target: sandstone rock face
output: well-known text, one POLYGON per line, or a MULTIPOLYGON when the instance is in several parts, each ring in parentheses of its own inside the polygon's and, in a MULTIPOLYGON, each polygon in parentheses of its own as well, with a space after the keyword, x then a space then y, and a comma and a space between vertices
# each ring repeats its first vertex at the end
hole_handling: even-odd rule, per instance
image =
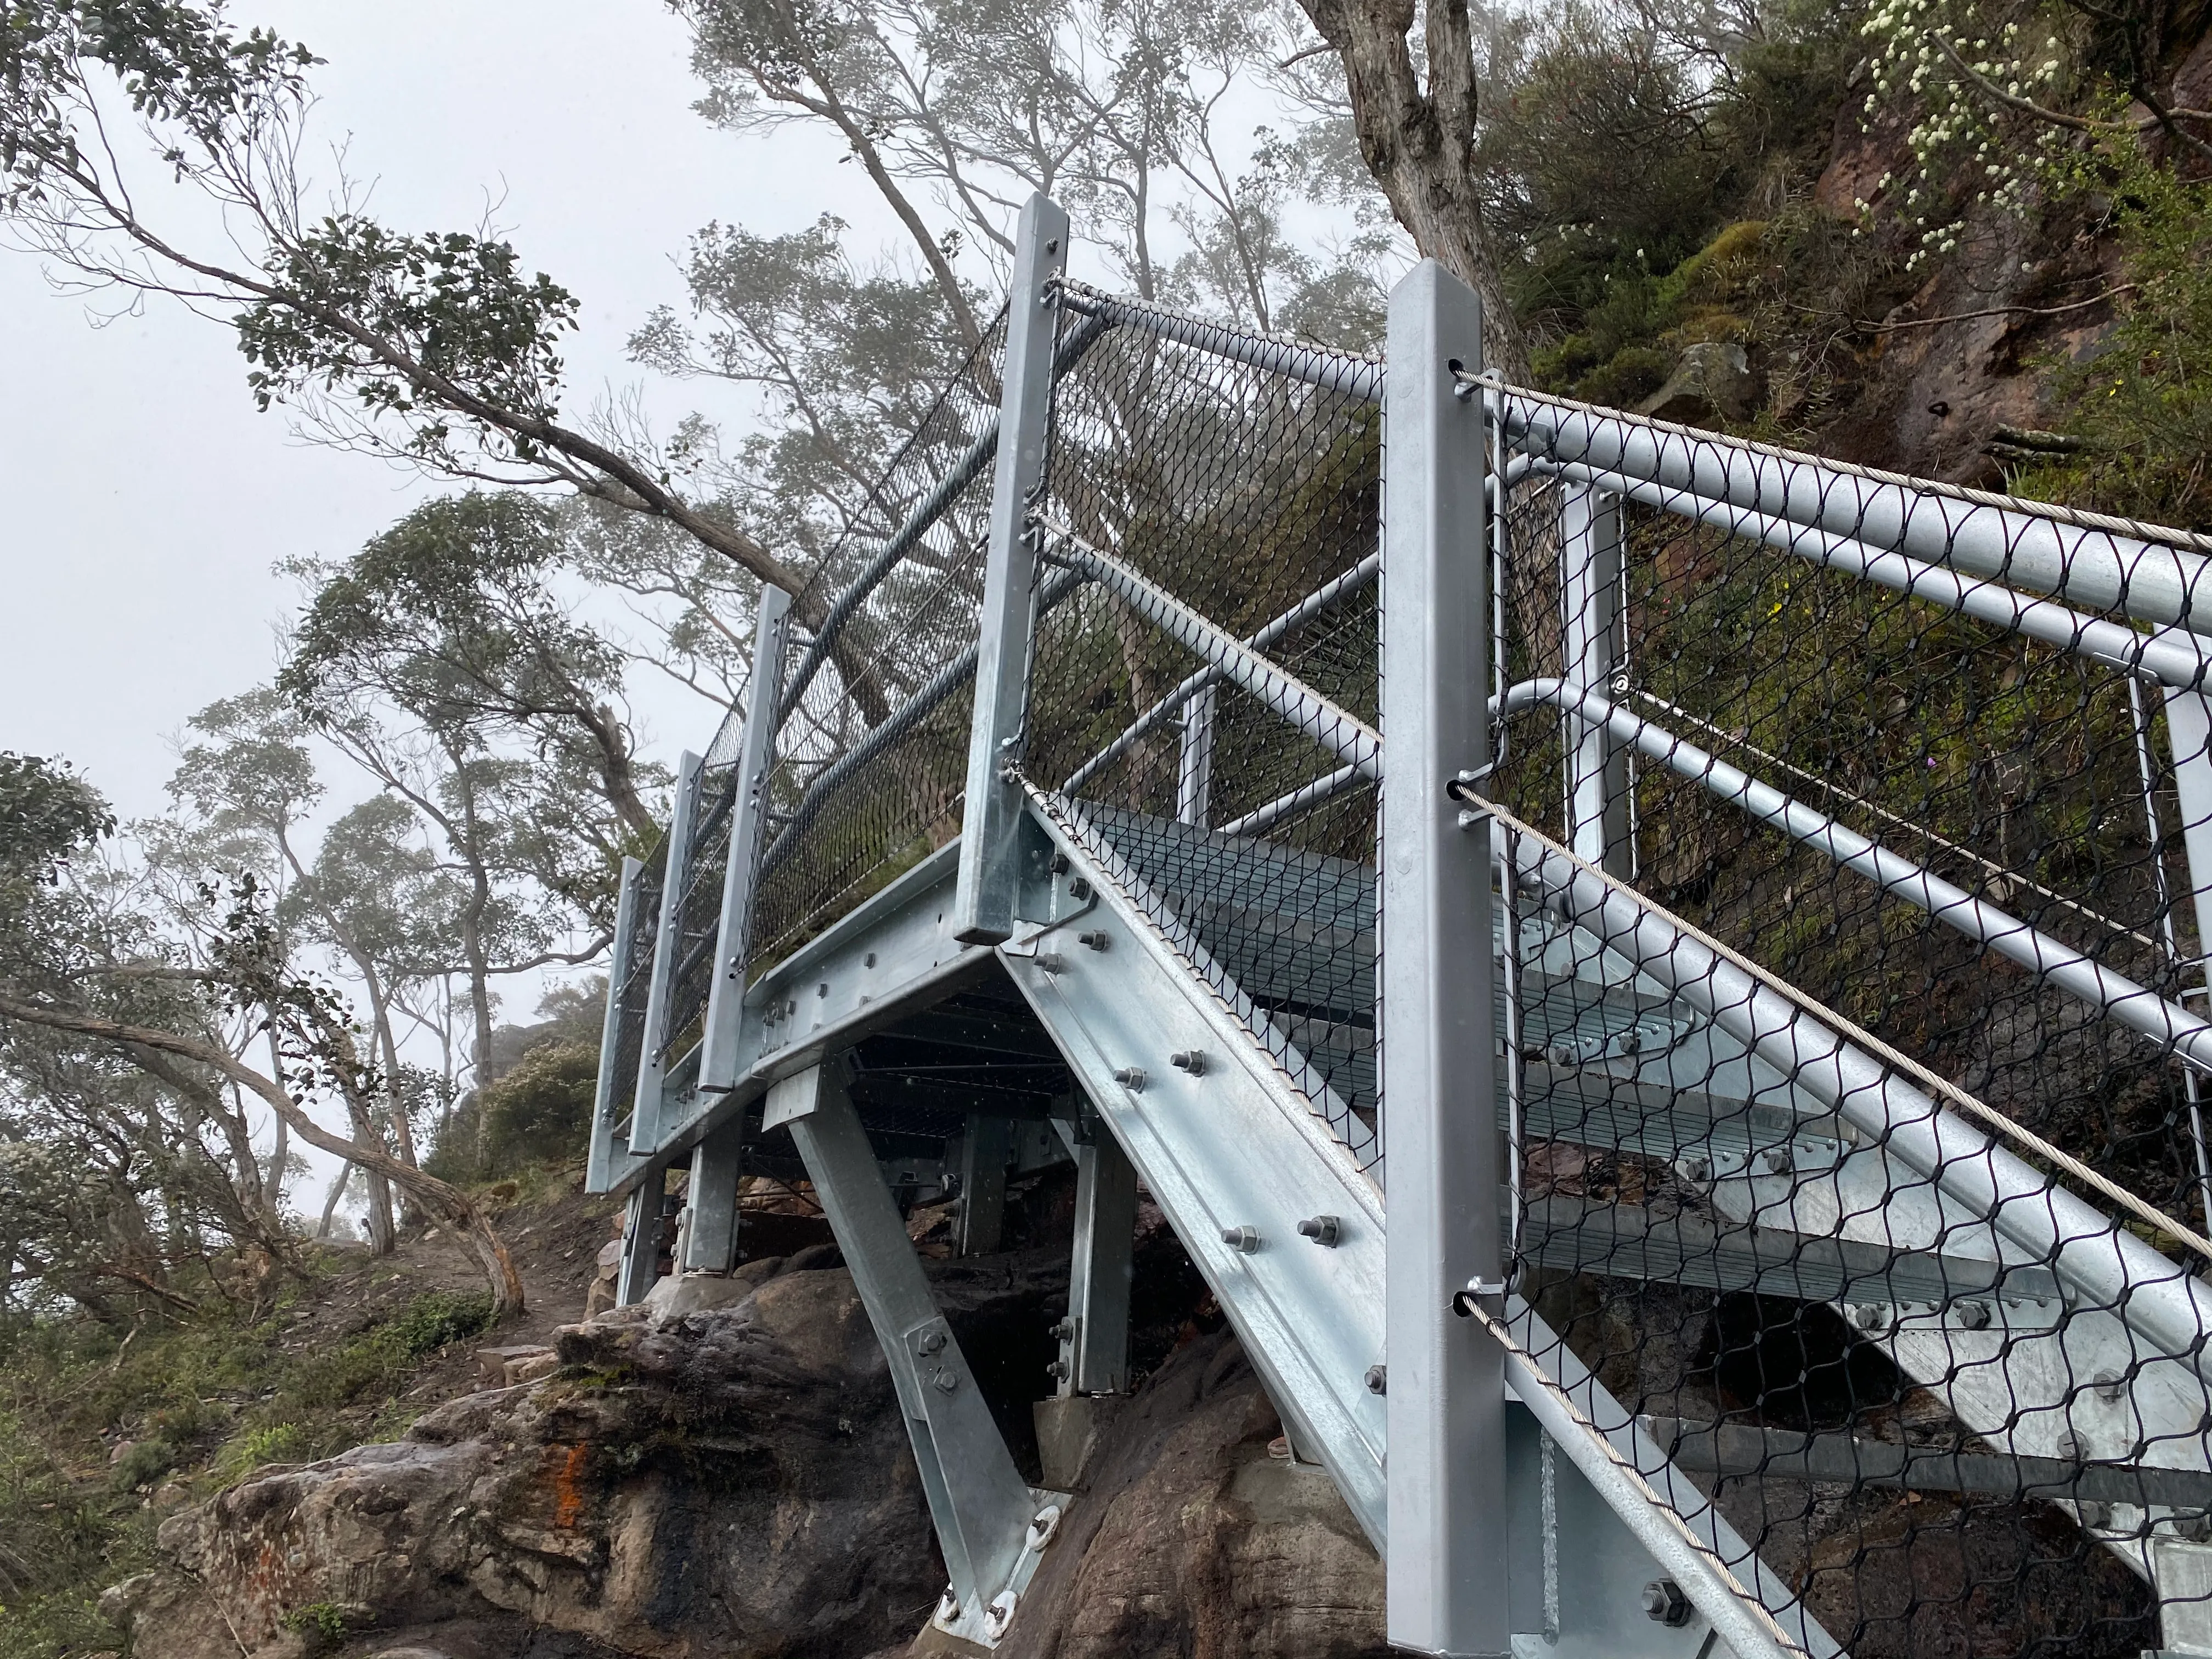
MULTIPOLYGON (((562 1379, 463 1397, 428 1413, 398 1443, 363 1447, 319 1464, 269 1472, 165 1524, 161 1540, 185 1579, 141 1587, 133 1630, 138 1659, 297 1652, 303 1611, 330 1608, 359 1638, 343 1650, 368 1655, 392 1646, 399 1632, 473 1626, 468 1659, 512 1659, 571 1651, 665 1656, 868 1653, 916 1628, 942 1585, 921 1490, 884 1363, 846 1273, 815 1270, 775 1278, 738 1307, 661 1324, 641 1316, 605 1317, 562 1333, 562 1379), (234 1642, 209 1646, 193 1600, 210 1601, 234 1642), (556 1633, 587 1639, 586 1648, 556 1649, 540 1639, 556 1633), (487 1620, 510 1644, 485 1647, 487 1620)), ((459 1643, 424 1635, 417 1642, 462 1656, 459 1643)))
MULTIPOLYGON (((908 1651, 945 1582, 890 1377, 848 1276, 811 1250, 781 1272, 749 1268, 754 1288, 737 1305, 685 1315, 626 1309, 560 1332, 558 1376, 455 1399, 420 1419, 405 1437, 308 1466, 273 1468, 165 1524, 161 1539, 175 1570, 141 1577, 110 1594, 132 1617, 135 1659, 351 1659, 415 1650, 448 1659, 860 1659, 908 1651)), ((1267 1455, 1280 1424, 1231 1334, 1194 1329, 1098 1434, 1079 1496, 1017 1617, 1007 1659, 1343 1659, 1382 1652, 1381 1566, 1323 1473, 1267 1455)), ((1064 1258, 1022 1254, 931 1265, 933 1284, 1024 1462, 1034 1464, 1029 1409, 1053 1346, 1043 1333, 1065 1295, 1064 1258)))
POLYGON ((1382 1565, 1323 1471, 1270 1458, 1267 1443, 1281 1431, 1276 1413, 1232 1334, 1224 1330, 1199 1339, 1174 1355, 1103 1431, 1087 1471, 1088 1489, 1077 1497, 998 1651, 1000 1659, 1378 1659, 1385 1654, 1382 1565))

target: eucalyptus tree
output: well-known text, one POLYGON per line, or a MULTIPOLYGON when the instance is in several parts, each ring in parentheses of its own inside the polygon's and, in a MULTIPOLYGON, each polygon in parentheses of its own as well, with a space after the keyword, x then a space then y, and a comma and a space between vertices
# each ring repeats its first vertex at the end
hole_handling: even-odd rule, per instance
MULTIPOLYGON (((379 1137, 349 1138, 324 1127, 307 1109, 313 1101, 337 1094, 354 1120, 382 1086, 342 998, 294 961, 291 944, 270 915, 267 892, 252 872, 203 886, 204 925, 190 933, 170 925, 163 908, 132 906, 92 877, 114 822, 101 799, 65 769, 33 758, 0 755, 0 1097, 15 1103, 48 1098, 64 1079, 72 1101, 129 1101, 143 1117, 165 1127, 180 1153, 205 1145, 195 1114, 222 1109, 223 1085, 236 1085, 283 1119, 300 1139, 407 1192, 427 1211, 445 1217, 473 1244, 500 1308, 520 1308, 522 1285, 496 1231, 465 1194, 396 1158, 379 1137), (228 1033, 240 1025, 274 1036, 269 1071, 249 1064, 228 1033)), ((117 1217, 125 1243, 139 1229, 126 1217, 117 1217)), ((15 1193, 31 1193, 37 1183, 17 1180, 15 1193)), ((0 1189, 0 1221, 7 1220, 7 1192, 0 1189)), ((173 1225, 171 1251, 187 1231, 173 1225)))

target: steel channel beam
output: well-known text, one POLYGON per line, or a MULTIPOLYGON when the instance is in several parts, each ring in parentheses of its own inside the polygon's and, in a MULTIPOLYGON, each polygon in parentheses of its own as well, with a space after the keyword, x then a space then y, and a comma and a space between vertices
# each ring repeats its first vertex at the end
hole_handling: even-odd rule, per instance
POLYGON ((734 1121, 701 1139, 695 1148, 685 1200, 689 1215, 678 1271, 726 1274, 736 1264, 739 1243, 738 1190, 742 1174, 743 1124, 734 1121))
POLYGON ((1316 1448, 1370 1541, 1385 1547, 1384 1404, 1364 1380, 1382 1357, 1383 1210, 1380 1193, 1282 1069, 1257 1043, 1248 1024, 1192 969, 1186 956, 1151 920, 1145 893, 1110 871, 1076 823, 1039 817, 1071 866, 1066 874, 1114 898, 1085 924, 1109 927, 1109 949, 1057 952, 1024 938, 998 952, 1147 1189, 1170 1218, 1300 1443, 1316 1448), (1322 1214, 1339 1218, 1338 1243, 1329 1249, 1297 1235, 1297 1222, 1322 1214), (1200 1075, 1171 1066, 1176 1051, 1206 1056, 1200 1075), (1251 1229, 1250 1250, 1222 1236, 1251 1229))
POLYGON ((633 1187, 626 1199, 623 1238, 616 1287, 616 1306, 632 1306, 642 1301, 657 1278, 658 1251, 665 1188, 661 1179, 646 1180, 633 1187))
POLYGON ((792 598, 781 588, 764 584, 758 604, 753 656, 753 681, 732 779, 733 804, 722 898, 716 933, 709 946, 718 955, 705 1018, 697 1085, 702 1091, 726 1090, 734 1081, 752 901, 757 878, 769 772, 774 763, 778 684, 785 651, 792 598))
POLYGON ((1060 1395, 1121 1394, 1128 1386, 1128 1338, 1138 1175, 1121 1145, 1093 1112, 1087 1113, 1088 1136, 1076 1145, 1076 1215, 1070 1270, 1069 1329, 1062 1338, 1060 1355, 1060 1395))
POLYGON ((1066 262, 1068 217, 1059 206, 1038 192, 1022 208, 1011 276, 999 452, 994 476, 966 779, 955 937, 971 943, 993 944, 1012 935, 1019 875, 1017 836, 1024 799, 1017 779, 1037 605, 1036 550, 1030 516, 1031 502, 1042 483, 1051 411, 1053 340, 1059 317, 1052 290, 1066 262))
POLYGON ((2155 624, 2178 624, 2198 635, 2212 634, 2212 563, 2203 554, 2142 538, 2118 527, 2096 527, 2020 511, 2002 501, 1908 477, 1838 468, 1814 457, 1757 448, 1683 428, 1555 404, 1505 387, 1494 392, 1516 447, 1553 462, 1581 465, 1843 536, 1950 569, 2155 624))
POLYGON ((607 1192, 614 1177, 618 1103, 615 1097, 623 1010, 620 1005, 640 919, 639 890, 646 866, 635 857, 623 858, 615 926, 586 1175, 586 1191, 595 1194, 607 1192))
POLYGON ((1954 569, 1869 544, 1856 537, 1832 532, 1643 480, 1587 466, 1537 461, 1533 470, 1571 483, 1592 485, 1674 514, 1762 542, 1822 568, 1836 569, 2133 674, 2138 673, 2174 688, 2200 686, 2212 671, 2212 649, 2183 629, 2146 634, 2122 623, 2092 617, 2050 600, 2027 598, 1996 580, 1960 574, 1954 569))
POLYGON ((1594 692, 1549 678, 1522 682, 1508 690, 1500 712, 1504 716, 1536 704, 1550 704, 1607 727, 1616 738, 1801 842, 2034 974, 2040 980, 2094 1007, 2204 1070, 2212 1071, 2212 1024, 1873 842, 1594 692))
POLYGON ((665 1065, 666 1026, 677 953, 679 949, 685 884, 690 876, 690 850, 703 769, 702 757, 687 751, 680 758, 673 810, 665 840, 665 862, 651 976, 641 1038, 640 1060, 627 1149, 631 1154, 650 1157, 659 1152, 665 1065))
MULTIPOLYGON (((965 976, 988 969, 988 954, 959 944, 949 935, 957 845, 951 842, 763 975, 744 996, 736 1051, 737 1080, 727 1092, 695 1093, 682 1101, 683 1113, 665 1125, 658 1162, 665 1164, 761 1097, 774 1081, 903 1018, 912 1009, 948 994, 965 976)), ((649 1173, 647 1160, 639 1160, 614 1181, 614 1190, 623 1190, 649 1173)))
POLYGON ((1327 748, 1370 777, 1381 776, 1381 738, 1374 729, 1219 629, 1122 562, 1089 545, 1064 524, 1047 520, 1044 527, 1065 546, 1060 557, 1127 602, 1140 615, 1220 671, 1220 678, 1237 685, 1319 745, 1327 748))

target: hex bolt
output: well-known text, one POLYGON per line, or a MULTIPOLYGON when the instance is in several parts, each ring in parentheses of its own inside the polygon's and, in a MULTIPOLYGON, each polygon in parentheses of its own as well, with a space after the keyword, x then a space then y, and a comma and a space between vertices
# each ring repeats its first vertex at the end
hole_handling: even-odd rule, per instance
POLYGON ((1377 1364, 1368 1368, 1364 1375, 1364 1385, 1370 1393, 1378 1395, 1387 1395, 1387 1365, 1377 1364))
POLYGON ((1686 1626, 1693 1613, 1691 1603, 1677 1582, 1668 1578, 1649 1582, 1641 1591, 1640 1605, 1648 1618, 1666 1626, 1678 1628, 1686 1626))
POLYGON ((1875 1331, 1883 1328, 1887 1320, 1887 1310, 1877 1304, 1864 1304, 1857 1305, 1854 1313, 1855 1322, 1863 1329, 1875 1331))
POLYGON ((2125 1379, 2118 1372, 2107 1369, 2098 1371, 2093 1379, 2092 1386, 2099 1398, 2109 1403, 2117 1402, 2124 1397, 2127 1390, 2125 1379))
POLYGON ((1777 1175, 1790 1173, 1794 1169, 1794 1158, 1791 1149, 1786 1146, 1767 1149, 1762 1155, 1764 1164, 1769 1174, 1777 1175))
POLYGON ((1135 1066, 1125 1066, 1115 1069, 1112 1079, 1133 1093, 1141 1092, 1146 1085, 1146 1074, 1143 1068, 1135 1066))
POLYGON ((1065 1381, 1072 1375, 1072 1368, 1066 1360, 1057 1358, 1048 1363, 1047 1368, 1048 1373, 1056 1380, 1065 1381))
POLYGON ((1056 1340, 1066 1341, 1073 1340, 1078 1334, 1078 1321, 1071 1316, 1060 1320, 1051 1327, 1048 1334, 1056 1340))
POLYGON ((1684 1179, 1694 1184, 1702 1184, 1711 1180, 1712 1176, 1712 1167, 1710 1161, 1703 1156, 1691 1155, 1678 1160, 1675 1168, 1684 1179))
POLYGON ((827 981, 817 982, 817 999, 826 999, 830 988, 827 981))
POLYGON ((1038 968, 1048 974, 1057 975, 1066 970, 1066 960, 1057 953, 1042 952, 1036 953, 1034 960, 1038 968))
POLYGON ((1177 1051, 1170 1055, 1170 1065, 1194 1077, 1202 1075, 1206 1069, 1206 1057, 1203 1051, 1196 1050, 1177 1051))
POLYGON ((1245 1254, 1255 1253, 1260 1247, 1260 1237, 1257 1231, 1249 1225, 1223 1228, 1220 1235, 1222 1242, 1245 1254))
POLYGON ((1048 862, 1048 870, 1052 875, 1064 874, 1070 867, 1068 860, 1065 853, 1056 849, 1051 854, 1048 862))
POLYGON ((934 1355, 945 1346, 945 1335, 942 1331, 933 1329, 923 1333, 916 1341, 917 1352, 925 1357, 934 1355))
POLYGON ((1323 1214, 1301 1219, 1297 1224, 1297 1234, 1325 1247, 1334 1248, 1339 1243, 1341 1231, 1340 1217, 1323 1214))
POLYGON ((1068 887, 1070 896, 1079 902, 1090 897, 1092 889, 1086 878, 1078 876, 1070 881, 1068 887))
POLYGON ((935 1616, 937 1623, 949 1626, 957 1622, 963 1612, 962 1604, 952 1589, 949 1587, 941 1595, 935 1616))
POLYGON ((1077 934, 1077 943, 1096 951, 1104 952, 1109 949, 1111 942, 1109 935, 1104 930, 1090 930, 1077 934))
POLYGON ((933 1384, 940 1392, 950 1395, 956 1391, 959 1384, 957 1374, 949 1367, 938 1370, 933 1380, 933 1384))
POLYGON ((1968 1301, 1958 1304, 1956 1314, 1959 1323, 1966 1329, 1979 1330, 1987 1328, 1992 1322, 1992 1311, 1989 1304, 1983 1301, 1968 1301))

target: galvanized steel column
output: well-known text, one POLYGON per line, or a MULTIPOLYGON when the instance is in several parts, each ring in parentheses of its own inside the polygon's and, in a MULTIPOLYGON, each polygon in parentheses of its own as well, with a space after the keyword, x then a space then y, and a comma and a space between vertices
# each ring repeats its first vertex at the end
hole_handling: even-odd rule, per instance
POLYGON ((623 861, 611 951, 591 1133, 588 1145, 586 1191, 594 1194, 605 1193, 612 1186, 617 1103, 616 1096, 623 1012, 621 1000, 639 921, 638 891, 645 867, 640 860, 626 857, 623 861))
POLYGON ((791 596, 775 586, 764 586, 758 603, 750 690, 741 737, 724 889, 714 948, 717 968, 712 981, 704 1027, 699 1086, 702 1092, 726 1092, 735 1085, 750 925, 766 801, 768 774, 773 761, 791 596))
POLYGON ((1423 261, 1390 296, 1384 410, 1380 1017, 1384 1140, 1387 1174, 1388 1638, 1394 1646, 1423 1653, 1472 1656, 1509 1653, 1504 1357, 1475 1322, 1454 1316, 1451 1298, 1474 1281, 1494 1285, 1503 1278, 1498 1194, 1503 1170, 1493 1100, 1495 1047, 1489 823, 1465 823, 1446 786, 1486 763, 1489 613, 1485 432, 1481 403, 1457 396, 1454 371, 1480 368, 1481 307, 1476 295, 1433 261, 1423 261))
POLYGON ((690 842, 696 817, 702 769, 702 757, 687 751, 681 757, 672 812, 665 840, 665 862, 649 989, 645 1011, 629 1148, 633 1155, 649 1156, 659 1150, 668 1007, 681 939, 684 889, 690 874, 690 842))
POLYGON ((1012 276, 1000 416, 976 668, 954 926, 955 937, 965 943, 996 944, 1012 936, 1018 877, 1017 833, 1024 807, 1022 792, 1003 775, 1018 760, 1034 619, 1036 558, 1026 521, 1030 502, 1042 478, 1048 422, 1056 314, 1046 287, 1065 267, 1069 222, 1064 211, 1038 193, 1022 210, 1012 276))

